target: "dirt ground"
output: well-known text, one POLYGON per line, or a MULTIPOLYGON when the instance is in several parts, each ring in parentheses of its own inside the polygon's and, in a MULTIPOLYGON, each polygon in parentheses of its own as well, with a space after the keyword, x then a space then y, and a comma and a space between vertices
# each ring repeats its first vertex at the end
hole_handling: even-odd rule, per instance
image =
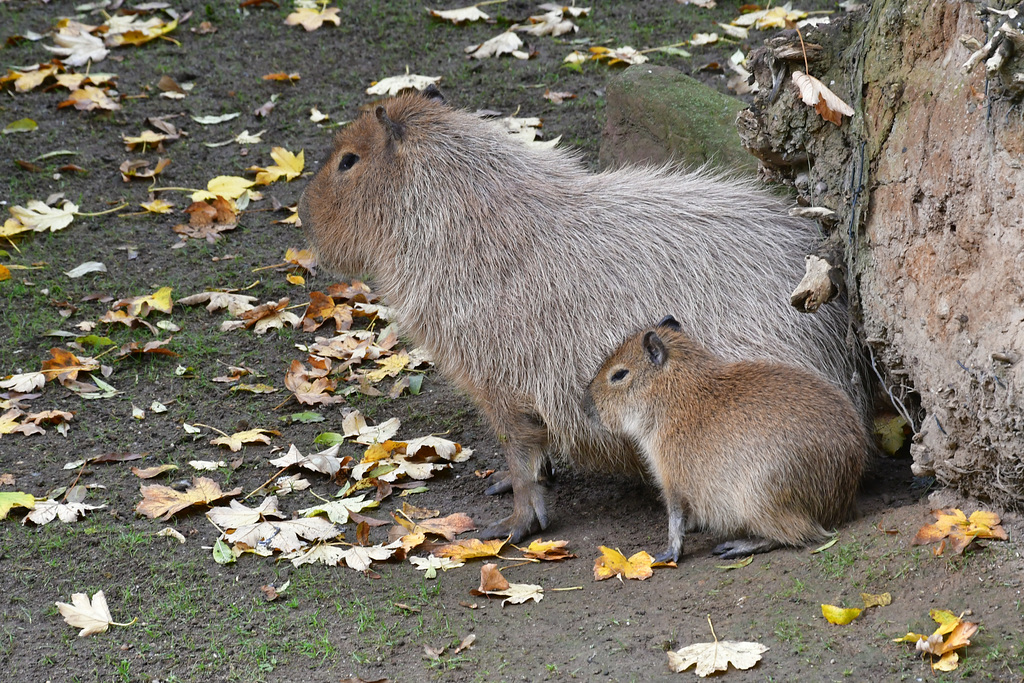
MULTIPOLYGON (((709 554, 717 540, 701 532, 690 535, 679 568, 660 568, 647 581, 593 581, 593 564, 601 545, 631 553, 661 550, 668 522, 655 492, 639 481, 561 470, 547 498, 553 522, 541 538, 566 540, 577 557, 555 564, 498 560, 508 581, 543 585, 543 601, 511 606, 469 594, 480 583, 479 559, 428 580, 408 562, 378 562, 367 572, 244 555, 234 564, 217 564, 209 550, 220 534, 198 509, 163 522, 136 515, 141 483, 128 467, 172 463, 182 468, 148 483, 173 484, 191 476, 188 461, 238 458, 181 429, 183 423, 211 425, 228 432, 260 427, 280 430, 269 445, 247 445, 240 466, 206 473, 223 487, 253 492, 277 471, 267 463, 291 443, 310 453, 318 433, 340 429, 341 409, 317 407, 325 421, 307 424, 282 419, 303 408, 285 403, 284 372, 316 335, 296 330, 220 332, 225 314, 178 306, 166 317, 180 327, 169 346, 180 357, 129 357, 112 363, 115 397, 88 401, 50 382, 30 409, 74 411, 67 435, 0 435, 0 492, 21 491, 41 497, 76 483, 89 486, 88 503, 107 506, 73 523, 20 524, 25 511, 15 507, 0 528, 0 679, 18 681, 336 681, 349 679, 406 681, 663 680, 693 677, 668 671, 666 651, 710 639, 709 616, 719 640, 758 641, 770 648, 756 667, 726 674, 728 681, 1024 680, 1024 579, 1019 516, 1003 516, 1010 541, 977 543, 960 556, 910 544, 933 507, 959 504, 969 515, 977 505, 931 494, 929 481, 914 480, 905 457, 878 462, 863 486, 860 518, 840 529, 837 543, 816 555, 802 549, 775 550, 736 570, 709 554), (908 631, 931 633, 930 609, 947 609, 981 625, 955 672, 939 673, 909 645, 891 642, 908 631), (61 619, 54 602, 103 589, 115 621, 134 624, 82 639, 61 619), (869 609, 848 626, 831 625, 822 618, 821 603, 858 607, 861 593, 892 593, 892 605, 869 609), (253 367, 278 393, 246 394, 211 381, 231 364, 253 367), (144 453, 143 460, 64 469, 65 464, 108 453, 144 453), (132 420, 132 406, 147 408, 156 399, 169 410, 132 420), (283 595, 270 603, 260 586, 288 583, 283 595), (185 536, 185 544, 154 534, 168 525, 185 536), (472 633, 473 647, 453 652, 472 633)), ((37 131, 0 136, 3 208, 61 193, 89 213, 131 203, 121 214, 77 217, 69 228, 0 245, 4 266, 33 266, 0 283, 0 376, 38 370, 52 347, 66 347, 78 321, 99 319, 114 300, 172 287, 176 298, 217 287, 246 287, 263 301, 289 296, 296 305, 337 280, 322 271, 295 287, 280 270, 253 270, 280 262, 287 247, 303 248, 305 239, 270 204, 294 205, 306 182, 274 183, 221 241, 172 249, 188 194, 164 190, 178 214, 136 214, 149 198, 145 181, 122 182, 117 167, 127 158, 172 159, 156 183, 162 187, 202 188, 210 178, 271 164, 270 146, 305 151, 310 172, 327 151, 333 130, 308 119, 314 105, 337 122, 357 117, 370 82, 406 71, 443 77, 442 88, 457 106, 544 117, 544 137, 560 136, 596 166, 605 86, 616 70, 591 62, 578 72, 560 66, 567 52, 592 45, 650 47, 674 44, 736 17, 738 2, 706 10, 667 1, 598 3, 574 36, 528 38, 534 59, 467 60, 462 49, 535 12, 533 3, 508 2, 486 7, 498 23, 455 26, 430 19, 418 1, 336 2, 341 24, 309 32, 283 24, 290 5, 241 8, 234 2, 171 2, 187 19, 165 40, 115 50, 91 70, 116 73, 122 110, 105 113, 56 108, 67 92, 45 85, 26 93, 0 93, 0 127, 27 116, 38 123, 37 131), (121 136, 139 134, 152 116, 168 116, 188 134, 160 151, 126 152, 121 136), (157 83, 164 76, 195 86, 182 100, 160 98, 157 83), (85 261, 103 261, 109 271, 71 280, 64 273, 85 261), (207 147, 243 132, 265 131, 260 144, 207 147), (578 98, 556 105, 541 97, 546 89, 574 91, 578 98), (187 117, 234 113, 241 117, 206 127, 187 117), (294 83, 261 80, 274 72, 300 73, 294 83), (274 95, 277 104, 266 118, 253 113, 274 95), (207 20, 217 33, 193 32, 207 20)), ((480 527, 508 513, 511 498, 482 495, 488 483, 473 474, 503 465, 497 441, 467 399, 429 371, 420 394, 393 399, 351 395, 343 408, 357 407, 373 422, 401 418, 400 439, 439 433, 475 451, 472 457, 407 500, 394 494, 368 515, 385 521, 402 502, 470 516, 480 527)), ((0 0, 0 39, 48 30, 77 3, 0 0)), ((724 90, 726 75, 703 67, 763 41, 768 32, 753 32, 748 41, 690 49, 693 57, 651 52, 652 63, 674 66, 724 90)), ((50 60, 40 42, 9 42, 0 54, 3 70, 50 60)), ((280 499, 288 513, 339 491, 326 477, 308 475, 314 486, 280 499)), ((155 338, 145 329, 100 325, 95 331, 119 344, 155 338)), ((97 9, 76 15, 89 24, 104 21, 97 9)), ((345 442, 340 453, 360 458, 364 448, 345 442)), ((387 525, 370 530, 371 544, 386 539, 387 525)))

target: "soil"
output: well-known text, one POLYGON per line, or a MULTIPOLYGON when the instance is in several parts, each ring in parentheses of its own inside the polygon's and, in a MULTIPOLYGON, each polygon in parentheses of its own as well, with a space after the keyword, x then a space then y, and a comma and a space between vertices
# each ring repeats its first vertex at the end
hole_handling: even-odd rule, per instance
MULTIPOLYGON (((378 562, 367 572, 245 555, 232 564, 217 564, 210 551, 219 534, 200 511, 178 513, 167 523, 137 515, 141 484, 128 467, 172 463, 182 468, 146 484, 188 480, 188 461, 238 458, 181 429, 183 423, 212 425, 226 432, 262 427, 281 430, 270 446, 246 445, 240 466, 206 473, 223 487, 253 492, 276 471, 267 463, 291 443, 308 453, 320 432, 340 430, 341 408, 317 408, 327 420, 309 425, 280 419, 302 408, 282 403, 287 393, 245 394, 210 381, 234 364, 264 373, 260 381, 282 388, 284 372, 316 335, 296 330, 219 332, 226 315, 178 305, 168 318, 181 328, 168 346, 180 355, 117 360, 107 381, 122 392, 111 398, 88 401, 50 382, 30 408, 74 411, 66 437, 51 428, 45 435, 0 437, 0 490, 45 496, 75 483, 89 486, 88 503, 107 506, 73 523, 19 524, 25 510, 16 507, 0 525, 0 668, 8 681, 336 681, 356 677, 366 680, 667 680, 694 675, 670 673, 665 650, 712 640, 708 620, 721 640, 758 641, 770 648, 753 669, 726 673, 730 681, 1024 680, 1024 624, 1020 517, 1004 515, 1010 541, 976 543, 961 556, 910 543, 935 506, 977 504, 929 494, 930 481, 912 478, 907 457, 878 461, 862 489, 860 518, 840 528, 837 543, 818 553, 792 548, 754 557, 750 565, 730 570, 708 553, 717 540, 700 532, 689 535, 679 567, 659 569, 646 581, 593 580, 598 546, 655 553, 666 542, 666 514, 654 490, 641 482, 577 471, 559 471, 547 498, 552 524, 541 538, 566 540, 576 557, 556 564, 498 560, 508 581, 543 585, 542 602, 506 606, 468 592, 479 585, 479 559, 428 580, 408 562, 378 562), (947 609, 981 625, 955 672, 943 674, 896 636, 933 630, 930 609, 947 609), (103 589, 115 621, 134 624, 82 639, 60 618, 54 602, 103 589), (834 626, 822 619, 821 603, 858 607, 861 593, 892 593, 893 604, 868 610, 848 626, 834 626), (146 455, 142 460, 64 469, 67 462, 125 451, 146 455), (287 584, 282 597, 268 602, 260 586, 287 584), (154 534, 167 525, 185 536, 185 544, 154 534), (165 414, 147 410, 154 399, 169 406, 165 414), (147 409, 145 420, 132 419, 132 406, 147 409), (472 648, 453 652, 472 633, 472 648), (435 660, 424 651, 445 647, 435 660)), ((533 12, 533 3, 511 2, 485 7, 498 23, 454 26, 429 19, 418 1, 337 2, 341 24, 309 32, 283 24, 289 8, 267 3, 244 9, 233 3, 174 2, 176 11, 193 14, 166 40, 115 50, 91 71, 115 72, 123 109, 108 114, 56 108, 66 91, 46 86, 0 99, 0 124, 32 117, 38 131, 0 136, 0 159, 7 182, 0 199, 8 207, 61 192, 88 213, 131 202, 128 213, 78 217, 62 232, 36 234, 5 248, 4 265, 30 266, 0 284, 0 375, 38 370, 52 347, 68 348, 69 339, 51 334, 101 316, 111 306, 87 295, 126 298, 173 286, 176 298, 214 287, 246 287, 263 301, 289 296, 296 305, 335 280, 320 272, 302 288, 289 284, 280 270, 253 270, 280 262, 286 248, 305 246, 300 230, 277 221, 288 214, 260 209, 296 203, 305 181, 274 183, 220 242, 172 248, 188 195, 164 190, 179 214, 132 214, 148 197, 146 182, 122 182, 117 167, 127 158, 171 158, 157 185, 201 188, 215 175, 243 175, 247 166, 269 166, 271 145, 306 151, 310 170, 328 149, 331 130, 308 120, 313 105, 339 122, 357 116, 370 82, 406 71, 439 76, 449 100, 462 107, 544 117, 544 137, 560 136, 596 167, 605 86, 615 69, 591 62, 578 73, 560 66, 573 44, 646 47, 673 44, 735 16, 733 4, 710 11, 672 2, 609 3, 581 20, 575 37, 528 39, 534 59, 466 60, 463 50, 533 12), (189 134, 158 151, 126 153, 121 137, 142 132, 145 117, 239 113, 232 122, 204 127, 185 117, 172 119, 189 134), (161 76, 196 85, 182 101, 157 97, 161 76), (205 147, 247 131, 265 130, 262 145, 205 147), (85 261, 103 261, 109 271, 71 280, 64 273, 85 261), (575 91, 577 98, 556 106, 541 96, 546 89, 575 91), (295 83, 261 80, 274 72, 300 73, 295 83), (276 107, 263 119, 252 113, 276 94, 276 107), (203 20, 218 28, 212 35, 192 32, 203 20), (34 160, 44 171, 35 173, 14 162, 34 160), (61 149, 75 156, 37 157, 61 149), (69 162, 86 172, 59 170, 69 162)), ((511 500, 482 494, 488 483, 473 473, 502 467, 498 442, 468 400, 428 371, 420 394, 392 400, 352 394, 344 408, 358 407, 372 421, 401 418, 400 439, 439 433, 474 450, 473 456, 408 500, 419 506, 469 514, 481 527, 507 513, 511 500)), ((726 75, 703 66, 760 43, 768 34, 754 31, 749 41, 691 49, 692 58, 654 51, 651 62, 673 66, 724 90, 726 75)), ((0 2, 1 38, 48 30, 72 3, 0 2)), ((312 488, 280 499, 289 513, 335 494, 339 486, 310 474, 312 488)), ((38 41, 8 45, 1 54, 4 68, 30 65, 51 58, 38 41)), ((119 344, 153 339, 147 330, 100 325, 96 330, 119 344)), ((392 494, 370 515, 384 520, 407 499, 392 494)), ((387 526, 370 529, 370 543, 385 541, 387 526)), ((341 453, 359 458, 363 449, 346 442, 341 453)), ((95 11, 80 18, 97 25, 103 18, 95 11)))

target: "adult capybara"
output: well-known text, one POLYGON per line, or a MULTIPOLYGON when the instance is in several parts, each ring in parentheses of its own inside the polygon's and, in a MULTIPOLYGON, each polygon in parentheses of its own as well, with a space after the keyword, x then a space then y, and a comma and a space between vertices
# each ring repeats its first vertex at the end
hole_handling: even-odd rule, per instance
POLYGON ((857 487, 870 449, 861 417, 848 397, 816 375, 796 367, 769 361, 724 362, 685 334, 675 319, 667 315, 658 325, 631 336, 608 358, 591 383, 589 396, 604 426, 636 442, 661 491, 669 512, 669 544, 657 561, 679 561, 686 522, 728 539, 713 551, 730 558, 823 540, 827 529, 847 520, 853 513, 857 487))
POLYGON ((548 453, 585 467, 642 472, 635 446, 589 419, 582 405, 587 386, 604 359, 631 332, 672 310, 690 335, 726 360, 757 356, 809 367, 859 399, 852 358, 845 344, 847 313, 840 305, 825 306, 815 315, 800 314, 788 305, 789 293, 802 277, 804 258, 817 244, 816 224, 787 216, 783 203, 750 181, 660 167, 589 173, 571 152, 527 147, 492 123, 447 105, 435 89, 391 98, 337 133, 332 154, 308 185, 298 206, 300 218, 323 266, 340 274, 366 275, 393 310, 401 331, 432 354, 439 372, 470 395, 489 419, 505 449, 514 501, 513 514, 485 530, 486 536, 521 538, 548 525, 540 479, 548 453))

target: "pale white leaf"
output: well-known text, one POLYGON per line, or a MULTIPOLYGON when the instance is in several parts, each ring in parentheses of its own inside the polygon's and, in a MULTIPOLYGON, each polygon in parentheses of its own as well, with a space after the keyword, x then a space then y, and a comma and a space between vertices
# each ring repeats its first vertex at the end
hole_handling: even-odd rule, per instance
POLYGON ((104 263, 93 261, 87 261, 69 271, 65 272, 65 275, 72 279, 76 279, 82 277, 87 274, 97 272, 107 272, 107 269, 104 263))
POLYGON ((393 96, 406 89, 414 89, 422 91, 430 85, 435 84, 441 80, 441 77, 433 77, 407 73, 403 75, 385 78, 375 83, 366 89, 366 93, 370 95, 383 96, 393 96))

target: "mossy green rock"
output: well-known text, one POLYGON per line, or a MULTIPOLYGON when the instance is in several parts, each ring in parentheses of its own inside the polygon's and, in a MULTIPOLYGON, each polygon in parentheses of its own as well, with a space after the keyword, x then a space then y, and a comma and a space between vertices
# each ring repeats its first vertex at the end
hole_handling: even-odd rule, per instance
POLYGON ((754 172, 757 168, 757 160, 742 147, 735 125, 736 115, 747 106, 743 101, 724 95, 675 69, 661 66, 637 65, 628 68, 610 82, 607 88, 606 123, 602 135, 599 159, 602 169, 631 164, 659 164, 669 161, 678 161, 691 168, 708 163, 719 168, 754 172))

